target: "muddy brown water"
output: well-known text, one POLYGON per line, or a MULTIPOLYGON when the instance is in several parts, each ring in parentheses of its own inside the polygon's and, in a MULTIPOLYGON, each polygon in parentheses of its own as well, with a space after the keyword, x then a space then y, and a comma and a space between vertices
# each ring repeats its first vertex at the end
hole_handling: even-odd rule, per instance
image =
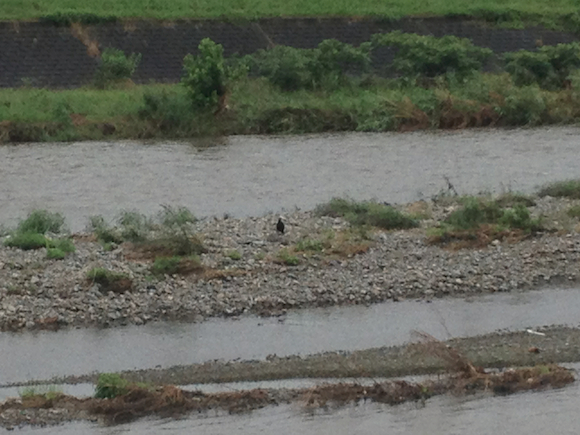
POLYGON ((574 435, 578 434, 578 408, 580 404, 580 383, 577 382, 565 388, 540 392, 530 392, 508 396, 488 396, 454 397, 450 395, 440 396, 428 400, 425 405, 410 403, 394 406, 367 403, 334 409, 307 412, 298 405, 269 407, 248 414, 228 415, 221 413, 206 413, 179 420, 145 419, 126 425, 111 427, 101 427, 96 424, 84 423, 73 423, 55 427, 40 428, 24 427, 17 432, 23 435, 41 435, 56 434, 65 435, 160 434, 182 435, 196 433, 207 435, 238 434, 242 435, 267 434, 338 435, 373 434, 486 435, 504 434, 517 435, 543 434, 574 435))
POLYGON ((0 222, 11 224, 34 208, 47 208, 64 214, 73 230, 83 230, 90 215, 100 214, 111 219, 123 209, 133 209, 148 214, 157 213, 160 204, 185 205, 199 216, 230 214, 234 216, 255 216, 297 207, 308 210, 334 196, 350 196, 357 199, 376 199, 393 203, 407 202, 430 197, 448 186, 442 177, 447 176, 461 194, 507 190, 530 192, 543 183, 580 176, 577 158, 580 152, 579 128, 559 128, 519 130, 469 130, 457 132, 433 132, 368 134, 356 133, 333 135, 270 137, 243 136, 187 143, 89 142, 67 144, 45 143, 0 147, 0 222))
POLYGON ((94 371, 105 372, 193 364, 217 359, 234 360, 264 359, 271 354, 283 356, 342 350, 348 351, 402 344, 411 340, 413 330, 426 331, 440 339, 473 336, 501 330, 513 331, 553 324, 576 326, 580 323, 580 289, 545 289, 547 290, 487 295, 464 299, 442 299, 431 302, 417 301, 388 302, 367 307, 357 306, 291 311, 285 318, 261 318, 250 316, 235 319, 214 319, 197 324, 162 323, 107 329, 75 329, 53 332, 0 333, 0 385, 70 375, 83 375, 94 371))

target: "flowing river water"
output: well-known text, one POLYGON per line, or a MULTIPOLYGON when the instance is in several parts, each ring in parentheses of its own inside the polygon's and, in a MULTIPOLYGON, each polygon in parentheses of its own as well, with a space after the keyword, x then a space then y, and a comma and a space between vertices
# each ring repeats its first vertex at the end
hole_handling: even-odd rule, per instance
MULTIPOLYGON (((447 188, 446 176, 460 193, 509 190, 530 192, 546 182, 579 177, 580 128, 562 128, 519 130, 474 130, 455 132, 396 134, 357 134, 274 137, 237 137, 188 143, 91 142, 70 144, 32 144, 0 147, 0 223, 11 224, 32 209, 40 207, 63 213, 72 230, 82 230, 90 215, 100 214, 111 220, 121 209, 134 209, 148 214, 156 212, 161 204, 187 205, 197 216, 221 215, 250 216, 297 207, 308 209, 335 196, 350 196, 357 199, 373 198, 394 203, 428 198, 447 188)), ((267 355, 305 354, 330 350, 352 350, 405 343, 412 329, 425 330, 439 338, 476 335, 501 329, 516 330, 550 324, 579 325, 580 289, 549 290, 478 297, 467 300, 437 300, 432 303, 409 301, 364 307, 349 307, 291 312, 283 319, 242 318, 238 320, 212 320, 199 324, 160 324, 104 330, 68 330, 55 333, 0 333, 0 384, 65 375, 195 363, 215 359, 263 359, 267 355)), ((214 414, 183 420, 145 420, 111 429, 83 423, 54 428, 23 428, 22 434, 142 434, 229 433, 249 434, 278 432, 312 434, 422 433, 439 434, 545 433, 576 434, 580 387, 575 386, 545 393, 468 400, 444 396, 430 400, 424 408, 410 404, 394 407, 368 405, 344 408, 326 413, 307 414, 291 407, 268 408, 242 417, 214 414)))
POLYGON ((469 130, 450 132, 319 135, 274 137, 264 136, 243 136, 183 143, 89 142, 67 144, 43 143, 0 147, 0 223, 12 223, 34 208, 47 208, 64 214, 73 230, 83 230, 91 215, 100 214, 110 219, 124 209, 134 209, 148 214, 158 212, 160 204, 184 205, 200 216, 229 214, 235 216, 255 216, 296 207, 308 209, 335 196, 350 196, 357 199, 376 199, 393 203, 408 202, 429 197, 447 188, 446 176, 460 193, 509 190, 530 192, 543 183, 580 176, 578 157, 580 153, 579 128, 561 128, 518 130, 469 130))

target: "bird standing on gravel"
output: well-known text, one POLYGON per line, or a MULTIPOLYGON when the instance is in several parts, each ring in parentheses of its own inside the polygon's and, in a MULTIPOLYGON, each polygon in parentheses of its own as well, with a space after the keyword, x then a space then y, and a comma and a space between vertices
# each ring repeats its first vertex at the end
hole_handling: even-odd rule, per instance
POLYGON ((282 220, 282 217, 279 217, 276 227, 277 231, 282 234, 284 234, 285 226, 285 225, 282 220))

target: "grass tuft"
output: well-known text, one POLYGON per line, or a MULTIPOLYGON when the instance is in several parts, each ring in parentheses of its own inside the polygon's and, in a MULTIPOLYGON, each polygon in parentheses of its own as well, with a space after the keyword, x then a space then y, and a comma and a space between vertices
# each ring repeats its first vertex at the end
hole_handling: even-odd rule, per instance
POLYGON ((390 206, 384 205, 376 202, 368 201, 358 202, 353 200, 338 198, 334 198, 326 204, 319 205, 316 210, 319 215, 323 215, 337 217, 344 217, 351 225, 358 226, 372 226, 387 229, 404 229, 413 228, 418 226, 418 222, 414 219, 390 206))
POLYGON ((43 234, 27 232, 22 233, 18 232, 12 235, 4 241, 4 245, 8 247, 13 247, 18 248, 24 250, 30 250, 39 249, 45 247, 49 244, 49 241, 43 234))
POLYGON ((52 213, 46 210, 33 210, 25 220, 20 222, 16 230, 21 233, 33 233, 44 234, 48 232, 53 233, 59 233, 64 225, 64 217, 58 213, 52 213))
POLYGON ((566 180, 568 181, 563 181, 551 183, 543 187, 537 192, 540 197, 548 196, 555 197, 565 197, 575 199, 580 199, 580 180, 566 180))
POLYGON ((198 256, 183 257, 177 256, 172 257, 156 257, 153 264, 151 267, 151 273, 158 275, 175 275, 173 274, 187 275, 203 269, 203 267, 198 256))

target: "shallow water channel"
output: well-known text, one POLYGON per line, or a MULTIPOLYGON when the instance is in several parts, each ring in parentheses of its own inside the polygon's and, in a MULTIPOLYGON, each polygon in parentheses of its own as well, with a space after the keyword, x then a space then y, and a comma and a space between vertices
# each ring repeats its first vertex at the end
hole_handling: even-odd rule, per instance
POLYGON ((269 407, 244 415, 228 415, 221 413, 206 413, 179 420, 145 419, 131 424, 111 427, 101 427, 95 424, 83 423, 74 423, 56 427, 38 428, 26 427, 16 432, 23 435, 112 435, 124 434, 157 435, 161 433, 175 435, 198 433, 206 435, 229 434, 249 435, 262 434, 341 435, 367 434, 466 435, 490 435, 503 434, 518 435, 541 434, 576 435, 578 431, 578 409, 580 405, 580 383, 577 382, 565 388, 540 392, 530 392, 508 396, 485 396, 455 397, 448 395, 432 398, 423 405, 411 403, 395 406, 372 404, 368 403, 323 411, 307 412, 298 405, 269 407))
POLYGON ((58 376, 87 374, 94 371, 104 372, 192 364, 218 359, 263 359, 270 354, 281 356, 341 350, 355 350, 402 344, 409 341, 413 330, 422 330, 440 339, 471 336, 502 330, 518 330, 553 324, 578 326, 580 319, 580 289, 547 289, 542 291, 496 294, 463 299, 441 299, 430 302, 420 301, 387 302, 368 307, 358 306, 293 311, 283 318, 264 318, 245 316, 239 319, 214 319, 198 324, 162 323, 107 329, 74 329, 57 332, 0 333, 0 385, 36 379, 43 380, 58 376))
POLYGON ((577 158, 580 152, 579 128, 560 128, 517 130, 468 130, 456 132, 434 132, 367 134, 357 133, 327 135, 271 137, 265 136, 241 136, 187 143, 89 142, 67 144, 43 143, 0 147, 0 223, 11 224, 34 208, 47 208, 64 214, 73 230, 83 230, 90 215, 101 214, 110 219, 124 209, 133 209, 149 214, 157 212, 160 204, 184 205, 200 216, 229 214, 235 216, 257 216, 269 212, 295 208, 310 209, 334 196, 350 196, 357 199, 375 199, 396 203, 428 198, 447 187, 446 175, 460 193, 511 190, 530 192, 543 183, 580 176, 577 158))

